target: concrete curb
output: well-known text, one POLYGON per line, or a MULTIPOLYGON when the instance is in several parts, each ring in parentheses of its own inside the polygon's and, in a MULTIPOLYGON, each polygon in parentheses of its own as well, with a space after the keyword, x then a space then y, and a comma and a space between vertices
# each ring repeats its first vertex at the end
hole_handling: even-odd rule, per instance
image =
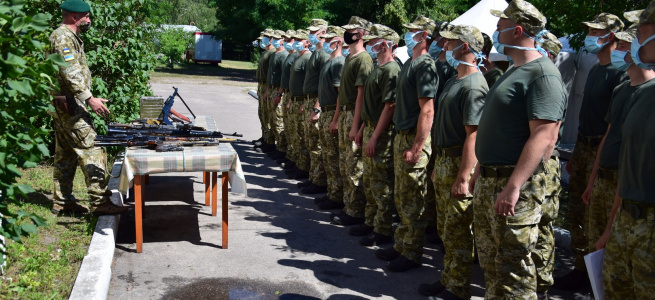
MULTIPOLYGON (((117 232, 120 219, 120 215, 115 215, 111 216, 99 216, 87 254, 83 260, 69 298, 73 300, 81 300, 94 299, 103 300, 107 298, 111 275, 111 268, 113 260, 115 247, 115 233, 117 232)), ((118 192, 119 176, 122 164, 122 159, 113 164, 112 175, 108 184, 109 188, 112 192, 111 200, 114 204, 123 205, 122 193, 118 192)))

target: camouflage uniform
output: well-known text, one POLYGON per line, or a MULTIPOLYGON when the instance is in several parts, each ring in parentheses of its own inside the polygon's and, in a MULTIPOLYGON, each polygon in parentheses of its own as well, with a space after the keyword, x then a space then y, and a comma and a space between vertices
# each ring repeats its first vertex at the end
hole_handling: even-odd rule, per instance
MULTIPOLYGON (((313 113, 314 104, 318 101, 317 97, 312 97, 308 95, 305 101, 305 118, 308 120, 305 124, 304 131, 305 129, 305 136, 306 148, 308 149, 310 160, 309 180, 314 184, 320 186, 327 186, 327 181, 326 172, 322 155, 322 146, 320 138, 321 122, 312 123, 310 120, 313 113)), ((319 120, 324 117, 325 116, 319 116, 319 120)))
POLYGON ((537 274, 537 293, 545 293, 553 284, 553 279, 552 274, 554 269, 555 251, 555 243, 553 223, 557 217, 559 208, 559 195, 562 189, 560 183, 561 173, 561 169, 558 157, 551 157, 546 164, 546 195, 542 204, 543 215, 538 225, 539 234, 536 246, 531 255, 535 265, 537 274))
POLYGON ((362 149, 349 139, 349 133, 354 117, 354 109, 345 111, 342 109, 339 115, 339 166, 343 182, 343 188, 344 192, 343 201, 346 206, 344 210, 349 216, 363 218, 364 216, 364 211, 357 208, 365 207, 366 199, 365 201, 364 192, 362 184, 363 167, 362 156, 362 149))
MULTIPOLYGON (((386 131, 379 137, 375 150, 375 157, 369 157, 364 154, 362 159, 365 172, 363 172, 363 182, 365 187, 365 194, 367 199, 373 199, 376 201, 367 201, 365 208, 366 225, 373 227, 377 233, 390 237, 393 233, 391 226, 393 222, 392 217, 394 206, 394 186, 395 182, 394 173, 394 155, 393 148, 395 132, 391 123, 386 131)), ((365 148, 369 141, 375 130, 376 124, 371 122, 367 122, 363 136, 363 144, 365 148)))
POLYGON ((287 157, 293 161, 297 163, 300 158, 300 145, 299 136, 297 131, 298 125, 298 111, 299 109, 298 102, 293 100, 290 93, 288 93, 288 98, 290 102, 288 111, 287 112, 288 124, 286 124, 285 132, 289 145, 289 149, 287 157))
POLYGON ((427 172, 426 168, 431 154, 431 137, 428 135, 426 139, 419 159, 417 163, 413 165, 406 162, 403 155, 404 151, 411 148, 415 139, 415 131, 409 132, 402 131, 397 133, 394 139, 394 168, 395 176, 394 197, 395 203, 398 213, 401 217, 401 222, 397 228, 394 235, 394 249, 400 253, 405 257, 415 262, 420 262, 425 238, 424 233, 426 225, 426 221, 424 216, 425 210, 425 199, 427 191, 427 172))
POLYGON ((329 128, 331 122, 332 122, 335 112, 334 108, 330 108, 330 110, 326 110, 326 107, 322 107, 323 110, 319 119, 320 124, 319 128, 320 128, 319 136, 322 147, 322 158, 323 162, 333 162, 325 164, 326 179, 327 187, 327 197, 333 201, 343 202, 343 184, 339 166, 339 146, 338 135, 330 133, 329 128))
POLYGON ((287 117, 286 105, 284 100, 288 93, 283 93, 280 98, 281 99, 280 103, 276 104, 275 113, 276 116, 275 121, 274 133, 278 151, 286 153, 288 150, 288 144, 285 133, 285 121, 287 117))
POLYGON ((306 101, 302 100, 296 100, 298 109, 295 113, 297 114, 296 118, 297 122, 296 123, 297 127, 296 130, 299 138, 298 141, 299 156, 297 161, 295 161, 298 168, 304 171, 310 171, 310 155, 309 150, 307 147, 307 140, 308 138, 306 134, 307 133, 306 128, 309 118, 307 111, 307 105, 306 101))
POLYGON ((86 107, 85 101, 91 97, 91 74, 88 67, 81 38, 67 26, 63 24, 50 35, 49 40, 55 52, 61 55, 68 64, 68 67, 60 67, 60 71, 56 75, 59 87, 59 95, 66 95, 72 116, 55 104, 56 112, 53 117, 56 130, 56 148, 54 162, 53 182, 54 182, 53 199, 55 203, 65 206, 73 204, 74 199, 72 195, 73 181, 78 164, 85 176, 91 205, 96 206, 108 202, 112 192, 107 189, 106 158, 103 148, 93 146, 96 135, 90 113, 86 107))

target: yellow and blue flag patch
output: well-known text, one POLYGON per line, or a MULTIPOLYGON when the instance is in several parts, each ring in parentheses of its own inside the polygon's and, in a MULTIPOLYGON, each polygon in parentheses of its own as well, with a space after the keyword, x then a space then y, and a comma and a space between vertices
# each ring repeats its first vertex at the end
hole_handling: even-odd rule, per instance
POLYGON ((63 52, 65 61, 69 61, 74 59, 74 55, 72 54, 70 49, 68 48, 64 48, 62 52, 63 52))

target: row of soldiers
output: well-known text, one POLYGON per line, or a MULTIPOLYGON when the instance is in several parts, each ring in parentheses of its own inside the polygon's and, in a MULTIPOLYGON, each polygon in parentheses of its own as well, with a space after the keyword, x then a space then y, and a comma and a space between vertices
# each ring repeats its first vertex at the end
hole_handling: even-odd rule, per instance
MULTIPOLYGON (((325 20, 314 19, 306 30, 265 30, 260 38, 263 49, 257 73, 260 117, 263 137, 254 144, 282 164, 290 178, 310 180, 297 184, 305 194, 328 193, 314 201, 322 210, 342 209, 329 217, 333 223, 350 227, 349 234, 363 237, 359 241, 364 246, 393 244, 376 250, 375 256, 388 262, 387 269, 397 273, 420 267, 426 233, 435 228, 444 245, 444 269, 438 282, 419 285, 419 293, 441 299, 468 299, 475 252, 485 276, 486 298, 547 299, 547 290, 553 285, 554 251, 553 222, 559 209, 560 165, 556 149, 567 107, 567 92, 553 61, 563 46, 546 28, 546 18, 529 1, 513 0, 504 11, 491 11, 499 20, 492 39, 473 26, 438 22, 422 16, 405 25, 404 40, 410 59, 403 64, 396 56, 400 37, 392 28, 353 16, 346 26, 330 26, 325 20), (507 55, 512 64, 505 74, 488 59, 492 43, 499 53, 507 55), (393 230, 395 212, 399 225, 393 230)), ((598 55, 599 64, 591 70, 581 113, 581 133, 571 167, 573 189, 575 169, 587 167, 575 159, 594 145, 582 131, 600 115, 606 126, 593 170, 588 191, 571 200, 575 220, 583 219, 584 209, 575 213, 574 201, 591 203, 591 211, 604 210, 606 215, 589 214, 587 228, 601 232, 587 235, 594 248, 607 248, 604 270, 605 294, 608 299, 629 298, 648 298, 648 288, 655 283, 649 273, 653 264, 652 235, 655 212, 653 158, 655 126, 647 123, 655 105, 647 97, 653 89, 655 54, 651 41, 655 34, 655 1, 646 10, 627 12, 625 18, 636 24, 624 31, 619 17, 603 13, 582 24, 589 29, 585 48, 598 55), (622 80, 614 81, 620 70, 622 80)), ((580 275, 573 272, 568 276, 577 280, 580 275)))

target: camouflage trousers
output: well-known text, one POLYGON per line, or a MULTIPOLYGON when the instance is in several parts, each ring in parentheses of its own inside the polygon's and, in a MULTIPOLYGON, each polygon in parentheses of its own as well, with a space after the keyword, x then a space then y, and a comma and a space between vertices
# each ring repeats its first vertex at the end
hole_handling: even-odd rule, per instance
MULTIPOLYGON (((297 130, 298 126, 297 124, 298 120, 299 102, 290 100, 289 104, 289 108, 287 111, 287 118, 288 122, 285 123, 285 135, 287 139, 288 143, 288 151, 287 156, 291 161, 297 162, 300 156, 300 145, 299 136, 297 130)), ((291 96, 288 98, 291 99, 291 96)))
MULTIPOLYGON (((437 232, 440 237, 443 237, 443 232, 439 231, 439 221, 438 216, 437 197, 434 185, 428 182, 427 186, 427 190, 425 199, 426 203, 426 207, 424 215, 425 220, 428 227, 437 227, 437 232)), ((435 166, 435 155, 431 155, 430 159, 426 168, 429 177, 435 166)), ((433 142, 432 149, 435 149, 435 146, 433 142)), ((428 181, 430 179, 428 176, 428 181)))
POLYGON ((589 212, 589 219, 587 235, 589 244, 589 248, 591 252, 596 251, 596 243, 600 238, 607 227, 613 204, 618 183, 618 170, 602 170, 603 178, 597 177, 595 180, 588 212, 589 212))
POLYGON ((437 216, 437 220, 443 224, 443 235, 441 235, 445 249, 445 255, 443 259, 444 269, 440 280, 447 290, 461 298, 467 299, 471 297, 470 290, 470 281, 472 276, 474 261, 474 238, 472 230, 473 217, 472 194, 463 199, 455 199, 450 196, 451 189, 457 178, 461 162, 461 157, 452 157, 436 155, 433 181, 437 205, 446 214, 437 216))
POLYGON ((93 146, 96 135, 90 115, 85 107, 77 106, 75 110, 75 116, 70 116, 56 106, 56 112, 54 116, 56 145, 54 160, 53 183, 53 202, 62 205, 72 204, 75 200, 72 194, 73 190, 73 182, 78 165, 84 174, 91 206, 97 206, 108 201, 112 193, 107 188, 108 179, 106 170, 107 158, 103 148, 93 146))
POLYGON ((394 234, 394 249, 399 252, 405 257, 415 262, 420 263, 423 251, 423 247, 425 240, 425 230, 426 226, 425 213, 425 199, 427 191, 428 180, 426 168, 431 154, 431 139, 429 135, 426 139, 419 160, 417 164, 410 164, 406 162, 402 152, 411 148, 414 142, 416 133, 414 132, 398 132, 394 140, 394 170, 395 176, 394 195, 394 199, 397 210, 400 217, 400 223, 394 234))
POLYGON ((516 215, 509 217, 504 217, 495 213, 494 207, 498 194, 507 186, 508 178, 502 178, 480 177, 477 181, 474 192, 473 204, 474 208, 474 233, 480 264, 484 274, 486 288, 485 299, 536 299, 537 283, 536 269, 532 256, 539 234, 538 225, 542 215, 541 205, 546 195, 546 177, 543 172, 531 176, 521 187, 518 201, 514 209, 516 215))
POLYGON ((281 97, 280 108, 282 120, 281 125, 279 136, 279 139, 276 138, 277 143, 279 151, 284 152, 288 155, 289 152, 291 152, 291 144, 288 140, 287 135, 287 131, 289 127, 289 110, 288 112, 289 95, 290 95, 288 91, 285 91, 281 97))
POLYGON ((318 97, 311 97, 307 96, 307 100, 305 100, 305 106, 306 108, 304 113, 305 117, 308 121, 305 124, 305 142, 309 153, 310 161, 309 179, 313 184, 326 187, 327 183, 326 173, 322 156, 322 146, 320 140, 320 122, 311 123, 311 117, 315 103, 318 101, 318 97))
MULTIPOLYGON (((378 139, 375 148, 375 153, 374 157, 368 157, 364 153, 362 157, 363 163, 363 182, 366 200, 365 211, 365 224, 374 228, 375 232, 388 236, 393 235, 392 226, 392 216, 394 209, 394 161, 393 142, 395 135, 395 131, 392 123, 388 127, 378 139)), ((376 124, 371 122, 367 122, 363 136, 363 145, 365 150, 375 130, 376 124)))
POLYGON ((265 107, 264 106, 264 97, 265 89, 264 91, 265 84, 261 83, 258 83, 257 91, 258 101, 258 115, 262 132, 262 137, 264 136, 266 121, 264 114, 265 107))
MULTIPOLYGON (((286 139, 284 136, 284 116, 286 112, 283 101, 281 100, 277 105, 273 99, 275 97, 271 97, 271 105, 273 106, 273 110, 271 120, 271 124, 272 132, 274 136, 274 142, 276 142, 278 151, 285 152, 287 151, 287 144, 286 139)), ((284 99, 282 96, 281 99, 284 99)))
POLYGON ((542 210, 543 214, 538 225, 539 234, 535 248, 531 256, 534 262, 537 274, 537 293, 545 293, 553 285, 554 281, 552 276, 555 263, 555 241, 553 223, 557 217, 559 208, 559 195, 562 189, 560 184, 561 170, 559 159, 556 157, 549 159, 546 163, 546 170, 545 174, 546 178, 546 195, 542 204, 542 210))
POLYGON ((294 100, 294 104, 296 105, 296 108, 293 113, 296 118, 295 126, 296 124, 297 144, 293 145, 298 149, 297 156, 297 160, 295 161, 297 168, 298 168, 304 171, 309 171, 310 165, 310 157, 309 152, 306 146, 306 138, 305 123, 308 122, 308 118, 306 118, 306 106, 304 101, 298 101, 294 100))
POLYGON ((570 202, 569 209, 568 218, 571 236, 571 248, 575 255, 576 262, 575 269, 581 271, 586 272, 586 267, 584 261, 584 255, 589 254, 588 243, 588 238, 586 237, 588 220, 588 207, 582 202, 582 195, 586 188, 595 159, 597 151, 597 147, 592 147, 578 141, 575 146, 571 160, 571 168, 569 190, 569 198, 570 202))
POLYGON ((275 129, 276 123, 275 119, 277 118, 276 111, 276 104, 274 103, 272 94, 274 89, 272 86, 266 86, 266 93, 267 97, 264 99, 265 103, 265 108, 266 130, 265 139, 266 143, 275 145, 275 129))
POLYGON ((363 218, 366 201, 362 184, 363 167, 362 156, 362 149, 349 139, 349 134, 354 116, 354 109, 347 111, 341 111, 339 117, 339 127, 338 131, 339 137, 339 166, 343 181, 343 193, 344 191, 343 201, 345 205, 344 210, 347 215, 354 217, 363 218))
POLYGON ((338 135, 329 132, 329 127, 336 111, 332 110, 330 111, 323 111, 319 119, 320 127, 319 135, 322 147, 322 156, 326 174, 327 191, 327 195, 330 200, 341 203, 343 202, 343 183, 339 167, 339 144, 338 135))
POLYGON ((655 268, 655 244, 653 240, 655 228, 655 206, 640 211, 646 216, 640 219, 634 219, 628 211, 622 209, 617 212, 611 230, 611 234, 605 249, 603 265, 603 279, 605 299, 611 300, 618 299, 652 299, 655 288, 655 278, 652 273, 655 268))

